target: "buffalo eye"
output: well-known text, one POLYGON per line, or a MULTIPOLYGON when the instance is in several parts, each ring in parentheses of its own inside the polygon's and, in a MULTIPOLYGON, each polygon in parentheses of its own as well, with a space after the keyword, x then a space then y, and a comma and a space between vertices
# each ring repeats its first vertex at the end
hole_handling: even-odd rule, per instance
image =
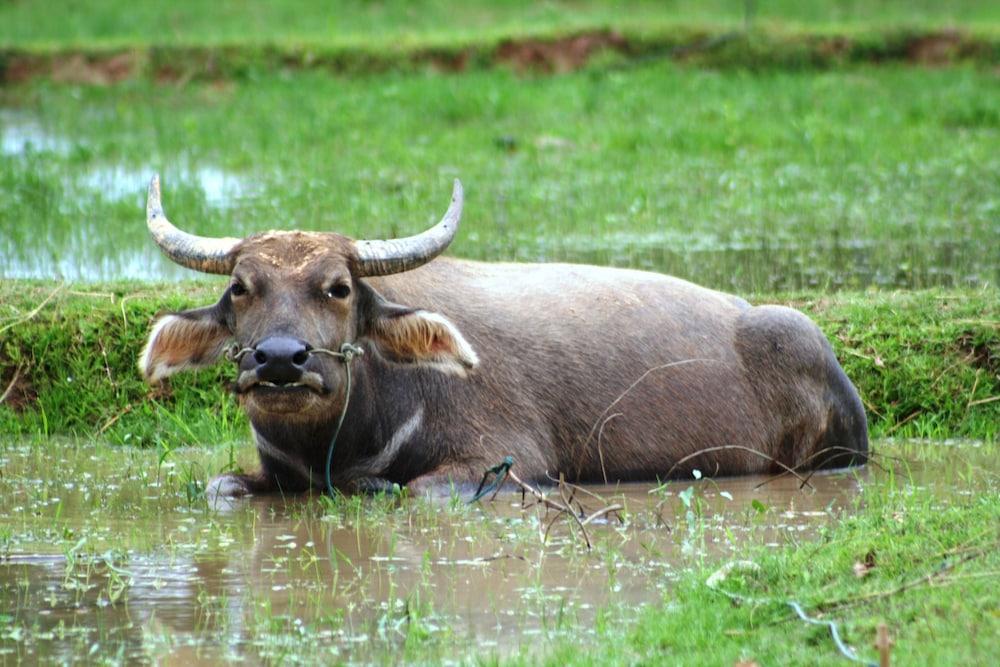
POLYGON ((245 286, 242 282, 238 281, 234 281, 230 287, 230 292, 232 296, 238 297, 243 296, 247 294, 247 290, 245 286))
POLYGON ((340 299, 345 299, 350 295, 351 291, 350 287, 347 284, 339 283, 332 286, 326 291, 326 295, 331 298, 340 299))

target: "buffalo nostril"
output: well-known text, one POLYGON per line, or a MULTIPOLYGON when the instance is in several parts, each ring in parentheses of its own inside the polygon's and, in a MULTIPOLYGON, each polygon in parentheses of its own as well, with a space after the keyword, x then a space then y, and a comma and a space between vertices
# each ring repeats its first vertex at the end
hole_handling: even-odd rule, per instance
POLYGON ((256 374, 261 381, 279 386, 298 382, 309 359, 310 353, 308 345, 303 341, 287 336, 271 336, 261 341, 255 348, 253 358, 257 365, 256 374))

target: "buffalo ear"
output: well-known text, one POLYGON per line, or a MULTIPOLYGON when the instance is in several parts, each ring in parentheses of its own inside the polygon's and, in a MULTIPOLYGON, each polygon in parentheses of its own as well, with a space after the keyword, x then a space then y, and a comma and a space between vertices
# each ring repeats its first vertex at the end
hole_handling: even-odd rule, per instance
POLYGON ((172 374, 185 369, 213 365, 223 353, 231 335, 224 319, 220 317, 218 305, 161 316, 155 323, 138 361, 139 368, 147 382, 155 383, 172 374))
POLYGON ((416 309, 389 302, 371 288, 366 286, 362 290, 366 292, 362 305, 363 323, 363 334, 373 341, 381 353, 391 361, 428 367, 445 373, 464 377, 479 364, 478 356, 470 344, 455 325, 440 313, 416 309))

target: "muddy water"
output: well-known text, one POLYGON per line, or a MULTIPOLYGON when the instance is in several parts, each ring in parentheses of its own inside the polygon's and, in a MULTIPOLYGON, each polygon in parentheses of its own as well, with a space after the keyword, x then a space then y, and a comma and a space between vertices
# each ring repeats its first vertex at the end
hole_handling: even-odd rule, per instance
POLYGON ((930 486, 945 494, 974 492, 970 472, 996 463, 981 460, 975 445, 919 445, 936 451, 922 463, 897 460, 888 472, 875 467, 811 476, 806 489, 793 477, 677 481, 665 486, 589 487, 577 496, 588 511, 614 503, 623 506, 619 516, 587 525, 592 551, 567 517, 522 505, 520 494, 506 493, 475 508, 450 498, 429 500, 347 499, 333 504, 317 498, 260 498, 212 508, 197 490, 212 462, 200 451, 176 454, 158 470, 156 453, 62 443, 57 446, 0 446, 0 659, 65 660, 87 654, 188 663, 247 658, 256 661, 335 658, 376 662, 407 644, 409 635, 463 637, 479 652, 503 652, 538 636, 587 635, 602 609, 627 618, 644 604, 662 602, 678 571, 759 544, 776 546, 809 538, 855 506, 861 488, 893 476, 899 484, 930 486))

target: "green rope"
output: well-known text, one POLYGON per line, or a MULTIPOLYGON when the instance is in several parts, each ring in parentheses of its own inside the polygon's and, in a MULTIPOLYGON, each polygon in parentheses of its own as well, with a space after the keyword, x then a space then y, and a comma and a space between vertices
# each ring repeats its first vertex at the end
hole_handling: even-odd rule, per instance
POLYGON ((471 504, 492 493, 498 491, 501 486, 514 462, 513 457, 509 455, 504 458, 502 462, 486 470, 474 496, 468 503, 471 504), (495 476, 493 480, 487 485, 487 482, 491 474, 495 476))
POLYGON ((347 412, 352 386, 351 362, 355 356, 360 356, 364 353, 364 349, 349 343, 344 343, 338 352, 322 349, 315 349, 311 352, 318 352, 341 358, 345 364, 346 374, 346 382, 344 404, 338 420, 336 428, 328 448, 325 469, 325 480, 327 492, 331 497, 335 495, 331 479, 331 466, 334 449, 347 412))

